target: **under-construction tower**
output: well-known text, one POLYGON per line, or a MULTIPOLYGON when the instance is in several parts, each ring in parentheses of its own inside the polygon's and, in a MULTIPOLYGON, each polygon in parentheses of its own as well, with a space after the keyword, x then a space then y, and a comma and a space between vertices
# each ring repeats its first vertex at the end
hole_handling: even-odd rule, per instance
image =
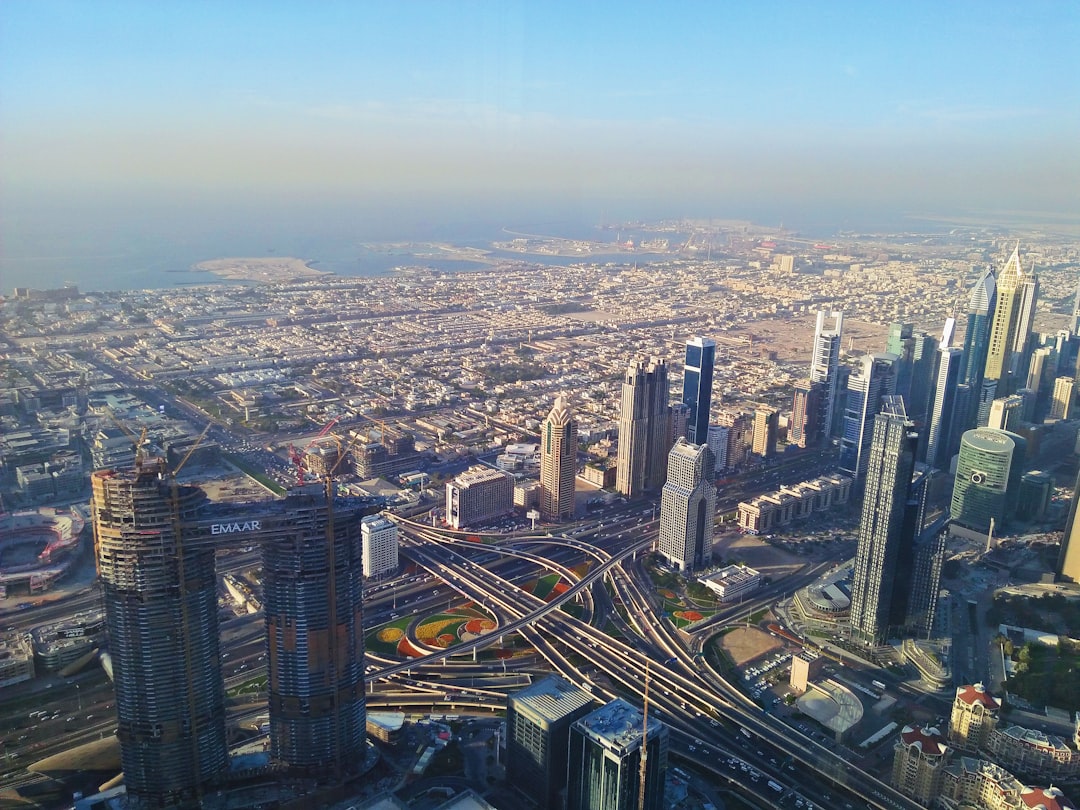
POLYGON ((339 515, 337 520, 320 487, 310 486, 287 496, 282 507, 290 517, 288 528, 263 544, 263 593, 267 633, 269 713, 272 758, 299 774, 340 776, 363 762, 366 727, 363 674, 362 543, 359 519, 354 515, 339 515))
POLYGON ((103 470, 92 473, 94 537, 114 670, 118 735, 128 800, 134 807, 196 806, 205 787, 228 767, 224 693, 220 661, 214 550, 208 546, 185 548, 181 523, 193 518, 206 499, 200 488, 171 486, 162 459, 137 460, 134 470, 103 470))

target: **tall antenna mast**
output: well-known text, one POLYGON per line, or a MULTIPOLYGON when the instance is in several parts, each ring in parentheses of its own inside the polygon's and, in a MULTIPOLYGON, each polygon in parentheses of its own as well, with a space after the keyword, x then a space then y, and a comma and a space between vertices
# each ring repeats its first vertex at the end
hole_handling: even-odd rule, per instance
POLYGON ((639 779, 638 810, 645 810, 646 790, 645 790, 647 767, 647 734, 649 699, 649 660, 646 658, 645 675, 644 702, 642 735, 640 748, 639 779))

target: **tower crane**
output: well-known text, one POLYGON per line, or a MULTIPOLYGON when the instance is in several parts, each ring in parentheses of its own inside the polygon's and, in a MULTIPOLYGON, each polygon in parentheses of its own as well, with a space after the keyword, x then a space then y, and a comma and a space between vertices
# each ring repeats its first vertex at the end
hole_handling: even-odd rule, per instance
POLYGON ((340 417, 336 417, 324 426, 316 436, 300 451, 290 442, 288 446, 288 454, 290 459, 296 468, 297 474, 297 481, 296 486, 304 486, 304 457, 309 449, 329 432, 340 419, 340 417))

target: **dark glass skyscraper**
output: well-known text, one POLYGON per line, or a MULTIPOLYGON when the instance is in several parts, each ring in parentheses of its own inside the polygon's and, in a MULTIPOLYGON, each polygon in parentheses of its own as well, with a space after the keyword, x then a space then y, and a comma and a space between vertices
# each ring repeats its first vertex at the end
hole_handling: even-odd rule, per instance
POLYGON ((687 341, 686 347, 682 401, 689 409, 686 437, 692 444, 703 444, 707 441, 716 347, 715 341, 700 336, 687 341))
POLYGON ((650 715, 646 734, 643 712, 621 699, 617 699, 574 722, 571 728, 568 762, 567 810, 642 810, 639 800, 641 753, 644 738, 646 754, 646 768, 643 810, 662 810, 664 806, 664 775, 666 771, 669 733, 667 727, 650 715))
MULTIPOLYGON (((905 625, 908 606, 926 601, 912 594, 916 569, 916 545, 921 533, 925 504, 925 475, 914 476, 918 435, 906 414, 902 397, 887 396, 873 422, 873 434, 868 455, 865 489, 852 584, 851 621, 853 638, 873 647, 884 642, 892 628, 905 625)), ((923 578, 922 588, 937 587, 923 578)), ((920 620, 932 623, 932 615, 920 620)))
POLYGON ((963 347, 963 358, 959 382, 968 388, 968 407, 966 412, 957 416, 957 429, 961 432, 974 426, 982 391, 991 330, 997 299, 996 280, 992 268, 986 268, 972 289, 967 311, 967 321, 963 347))
POLYGON ((539 810, 558 810, 562 805, 560 795, 567 783, 567 762, 570 728, 573 722, 590 712, 594 705, 591 695, 571 685, 556 674, 542 679, 507 697, 507 777, 510 784, 536 804, 539 810))
POLYGON ((865 472, 875 416, 879 411, 884 397, 894 395, 896 355, 885 353, 864 356, 857 371, 850 376, 847 387, 839 465, 840 469, 851 476, 858 488, 865 472))
POLYGON ((666 474, 667 454, 670 448, 668 367, 665 360, 654 357, 647 360, 639 359, 631 363, 624 377, 619 424, 619 447, 617 459, 617 491, 629 498, 640 497, 645 491, 657 491, 663 486, 666 474))

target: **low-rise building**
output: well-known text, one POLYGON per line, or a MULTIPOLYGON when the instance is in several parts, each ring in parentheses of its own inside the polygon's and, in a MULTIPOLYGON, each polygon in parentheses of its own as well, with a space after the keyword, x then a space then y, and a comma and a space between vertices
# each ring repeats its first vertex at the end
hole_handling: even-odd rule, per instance
POLYGON ((716 594, 721 602, 728 602, 740 600, 760 587, 761 583, 761 573, 747 566, 731 565, 701 577, 699 581, 716 594))

